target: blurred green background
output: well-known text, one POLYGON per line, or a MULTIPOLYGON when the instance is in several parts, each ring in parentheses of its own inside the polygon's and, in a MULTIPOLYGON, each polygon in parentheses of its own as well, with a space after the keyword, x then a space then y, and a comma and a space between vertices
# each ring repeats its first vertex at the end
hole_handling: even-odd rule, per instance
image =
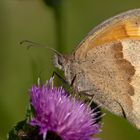
MULTIPOLYGON (((42 44, 46 44, 51 47, 58 49, 61 49, 60 52, 65 53, 70 53, 73 49, 91 29, 102 21, 116 14, 126 10, 140 7, 140 0, 85 0, 62 0, 61 9, 58 9, 60 18, 56 20, 55 15, 52 8, 45 5, 44 0, 0 0, 0 140, 6 140, 6 134, 13 125, 24 118, 25 111, 27 106, 28 98, 28 90, 31 86, 36 80, 38 76, 42 76, 44 80, 50 77, 52 73, 53 69, 50 52, 44 48, 32 48, 28 50, 24 47, 19 46, 19 41, 26 39, 34 41, 42 44), (56 27, 60 27, 57 31, 58 34, 56 35, 56 27), (61 44, 63 47, 59 48, 61 44)), ((107 112, 106 116, 103 119, 103 130, 99 136, 104 140, 140 140, 140 133, 134 128, 126 121, 107 112)))

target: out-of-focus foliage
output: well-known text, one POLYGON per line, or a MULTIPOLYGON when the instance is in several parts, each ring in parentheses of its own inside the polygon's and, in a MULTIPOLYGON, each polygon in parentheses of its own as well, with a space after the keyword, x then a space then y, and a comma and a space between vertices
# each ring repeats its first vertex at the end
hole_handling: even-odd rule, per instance
POLYGON ((54 7, 59 6, 62 1, 63 0, 43 0, 45 4, 51 7, 54 7))
MULTIPOLYGON (((20 46, 19 42, 26 39, 50 46, 51 47, 56 48, 57 44, 56 33, 56 20, 54 20, 54 12, 53 14, 52 9, 46 6, 43 0, 0 0, 0 127, 0 140, 6 140, 6 134, 14 124, 19 121, 24 119, 24 116, 27 105, 28 99, 28 90, 31 86, 31 85, 37 81, 38 76, 41 76, 43 81, 47 79, 52 75, 53 69, 51 56, 51 52, 45 48, 39 48, 35 47, 28 50, 26 48, 20 46)), ((63 0, 63 8, 61 18, 61 29, 63 29, 61 39, 65 38, 65 43, 61 42, 62 46, 62 51, 66 53, 70 53, 73 49, 92 28, 102 21, 108 18, 113 16, 118 13, 131 9, 136 8, 140 8, 140 0, 105 0, 107 1, 99 0, 63 0)), ((104 124, 103 127, 103 133, 98 136, 105 140, 138 140, 140 137, 140 133, 134 128, 125 120, 111 114, 108 111, 107 114, 103 119, 104 124)), ((53 3, 48 2, 51 7, 53 3)))

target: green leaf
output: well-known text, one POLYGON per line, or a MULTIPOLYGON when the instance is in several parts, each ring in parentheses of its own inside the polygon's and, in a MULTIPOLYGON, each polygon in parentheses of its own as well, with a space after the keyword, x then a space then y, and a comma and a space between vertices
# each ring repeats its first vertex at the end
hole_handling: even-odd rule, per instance
POLYGON ((41 135, 40 136, 38 132, 39 132, 37 127, 33 127, 30 125, 29 124, 26 119, 25 120, 18 122, 10 131, 7 137, 7 140, 42 140, 42 136, 41 135))

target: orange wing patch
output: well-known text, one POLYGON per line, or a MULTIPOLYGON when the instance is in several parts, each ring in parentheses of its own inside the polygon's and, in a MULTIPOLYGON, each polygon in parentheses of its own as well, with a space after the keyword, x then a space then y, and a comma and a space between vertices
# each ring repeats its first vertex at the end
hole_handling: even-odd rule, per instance
POLYGON ((104 45, 102 44, 110 43, 116 41, 118 41, 129 38, 134 39, 140 39, 140 17, 129 17, 125 19, 122 18, 122 20, 117 20, 117 19, 108 24, 107 24, 103 27, 94 32, 86 38, 83 42, 75 52, 75 57, 83 59, 86 55, 89 50, 94 47, 104 45))
POLYGON ((91 45, 90 47, 102 45, 106 43, 110 43, 109 42, 121 40, 127 38, 140 38, 140 19, 136 18, 132 19, 128 19, 119 23, 116 23, 116 25, 110 25, 110 27, 109 27, 104 31, 100 32, 95 38, 94 36, 91 42, 93 45, 89 44, 91 45))
POLYGON ((137 38, 138 37, 139 39, 140 35, 140 19, 138 18, 136 18, 129 21, 126 21, 125 24, 125 29, 127 33, 128 36, 134 38, 132 37, 137 38))

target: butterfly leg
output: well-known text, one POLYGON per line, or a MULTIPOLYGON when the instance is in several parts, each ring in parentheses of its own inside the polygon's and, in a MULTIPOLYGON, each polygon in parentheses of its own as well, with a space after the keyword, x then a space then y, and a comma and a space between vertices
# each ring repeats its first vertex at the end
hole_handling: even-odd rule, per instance
POLYGON ((125 119, 127 118, 126 115, 125 111, 122 105, 117 101, 116 100, 116 104, 117 102, 122 110, 122 114, 125 119))
POLYGON ((52 75, 52 77, 57 76, 63 83, 63 87, 64 85, 65 89, 67 89, 67 92, 76 92, 77 94, 77 92, 78 91, 74 90, 73 86, 76 78, 76 75, 75 75, 70 84, 65 80, 67 79, 64 79, 61 75, 54 71, 52 75), (65 85, 67 86, 65 88, 64 84, 65 85), (71 91, 71 90, 72 90, 73 91, 71 91))
MULTIPOLYGON (((53 72, 52 77, 56 76, 55 75, 63 82, 67 84, 69 83, 61 76, 61 75, 54 71, 53 72)), ((76 75, 75 75, 72 80, 70 84, 71 88, 73 86, 76 79, 76 75)))
POLYGON ((94 95, 91 95, 86 92, 94 91, 92 90, 94 89, 90 89, 88 90, 83 90, 78 92, 80 95, 84 95, 90 98, 93 98, 94 95))
POLYGON ((70 86, 73 86, 76 79, 76 75, 75 75, 72 80, 70 86))
POLYGON ((56 75, 62 82, 67 83, 68 83, 61 75, 54 71, 53 72, 52 77, 54 77, 56 75))

